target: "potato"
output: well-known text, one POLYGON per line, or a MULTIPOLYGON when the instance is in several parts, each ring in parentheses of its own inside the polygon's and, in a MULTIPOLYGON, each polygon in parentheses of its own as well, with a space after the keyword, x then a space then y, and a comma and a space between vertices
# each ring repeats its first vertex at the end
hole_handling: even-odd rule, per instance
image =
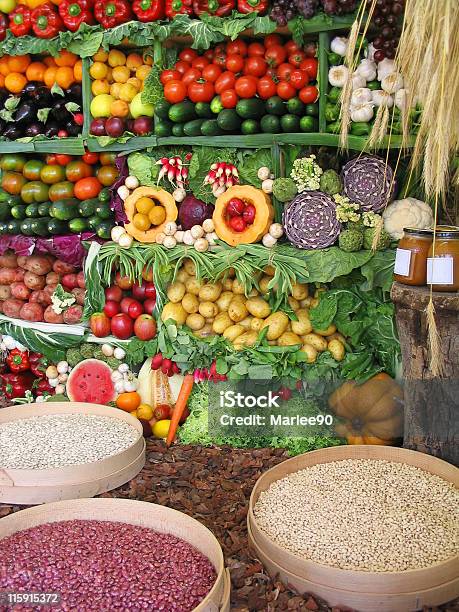
POLYGON ((187 274, 191 276, 195 276, 196 274, 196 270, 194 262, 190 259, 186 259, 184 262, 184 268, 187 274))
POLYGON ((309 344, 314 347, 317 351, 322 352, 327 350, 327 341, 323 337, 318 335, 314 333, 309 333, 302 336, 302 340, 304 344, 309 344))
POLYGON ((175 281, 181 282, 181 283, 185 284, 188 279, 190 278, 188 274, 184 268, 181 268, 178 272, 176 276, 175 281))
POLYGON ((300 302, 294 298, 290 296, 289 298, 288 296, 288 302, 293 311, 297 311, 300 307, 300 302))
POLYGON ((263 270, 263 271, 265 275, 273 277, 275 273, 275 268, 271 265, 267 265, 263 270))
POLYGON ((231 342, 232 342, 239 336, 245 332, 244 328, 240 325, 235 324, 237 325, 231 325, 230 327, 226 328, 223 334, 224 337, 231 342))
POLYGON ((207 302, 207 301, 212 302, 216 302, 218 299, 222 291, 222 285, 219 283, 209 283, 202 286, 199 292, 199 297, 200 301, 207 302))
POLYGON ((199 306, 199 301, 197 297, 191 293, 186 293, 183 298, 181 303, 185 311, 190 314, 198 312, 199 306))
POLYGON ((316 298, 311 298, 310 301, 309 307, 312 308, 316 307, 319 303, 319 300, 316 298))
POLYGON ((20 312, 22 308, 25 303, 21 300, 13 298, 9 298, 3 302, 3 313, 7 316, 11 318, 20 318, 20 312))
POLYGON ((29 289, 34 290, 40 290, 45 288, 46 282, 46 277, 38 275, 32 272, 26 271, 24 277, 24 283, 29 289))
POLYGON ((161 320, 164 322, 170 319, 174 320, 178 325, 183 325, 185 322, 188 314, 183 307, 182 304, 177 303, 169 302, 164 307, 161 314, 161 320))
POLYGON ((300 337, 296 334, 290 331, 285 331, 278 339, 277 341, 279 346, 286 346, 301 345, 302 341, 300 337))
POLYGON ((211 324, 205 324, 201 329, 194 332, 194 336, 201 338, 206 338, 214 335, 211 324))
POLYGON ((336 327, 334 324, 330 324, 327 329, 323 330, 318 330, 314 329, 314 333, 319 334, 317 335, 326 336, 324 337, 330 336, 336 332, 336 327))
POLYGON ((308 334, 312 331, 312 325, 310 321, 308 311, 303 309, 298 309, 295 313, 299 321, 291 321, 291 327, 293 332, 298 335, 301 336, 308 334))
POLYGON ((4 301, 5 300, 9 299, 11 296, 11 286, 7 285, 0 285, 0 300, 4 301))
POLYGON ((227 273, 229 277, 234 279, 236 275, 235 269, 232 267, 230 267, 227 271, 227 273))
POLYGON ((308 297, 303 300, 300 301, 300 304, 301 308, 306 309, 304 308, 309 308, 312 300, 314 298, 308 297))
POLYGON ((185 284, 186 290, 186 292, 197 296, 198 295, 200 290, 203 285, 203 281, 197 279, 193 277, 188 279, 185 284))
POLYGON ((227 311, 232 300, 234 296, 234 294, 230 291, 223 291, 220 295, 216 302, 217 305, 220 311, 227 311))
POLYGON ((0 256, 0 268, 8 268, 15 269, 17 266, 17 257, 15 253, 8 251, 7 251, 4 255, 0 256))
POLYGON ((30 296, 31 292, 29 288, 23 283, 15 283, 10 284, 11 294, 14 298, 21 300, 28 300, 30 296))
POLYGON ((73 305, 63 312, 63 318, 65 324, 71 324, 80 323, 82 318, 83 313, 83 309, 81 305, 73 305))
POLYGON ((34 322, 38 322, 43 321, 43 317, 44 311, 43 307, 39 304, 35 303, 31 304, 26 302, 22 307, 19 314, 19 318, 27 321, 34 322))
POLYGON ((215 317, 218 313, 218 307, 214 302, 208 301, 204 301, 199 304, 199 313, 205 318, 211 318, 215 317))
POLYGON ((313 363, 315 362, 317 358, 318 352, 312 345, 305 343, 301 348, 300 350, 307 355, 307 358, 306 363, 313 363))
POLYGON ((253 331, 247 331, 240 335, 234 340, 233 345, 236 350, 240 350, 245 346, 253 346, 256 342, 258 338, 257 332, 253 331))
POLYGON ((328 344, 328 350, 336 361, 343 361, 345 354, 345 348, 343 344, 337 339, 332 339, 328 344))
POLYGON ((188 315, 185 322, 188 327, 192 330, 195 331, 199 330, 203 328, 205 324, 205 320, 203 316, 201 314, 197 313, 193 313, 188 315))
MULTIPOLYGON (((48 257, 44 256, 33 256, 28 257, 26 262, 24 268, 29 271, 40 276, 44 276, 52 270, 52 265, 48 257)), ((58 269, 54 271, 59 272, 58 269)), ((30 319, 33 320, 39 320, 37 319, 30 319)), ((72 272, 74 269, 72 266, 72 272)))
POLYGON ((300 301, 306 299, 308 296, 308 286, 307 284, 295 283, 292 288, 292 297, 300 301))
POLYGON ((224 279, 222 284, 223 288, 224 291, 228 291, 232 292, 233 280, 233 279, 228 277, 224 279))
POLYGON ((22 268, 25 268, 28 258, 28 256, 18 256, 17 259, 17 265, 22 268))
POLYGON ((62 324, 64 321, 63 314, 59 314, 55 313, 51 305, 50 305, 45 309, 43 317, 45 322, 47 323, 62 324))
POLYGON ((266 294, 268 291, 268 284, 271 282, 272 278, 268 276, 263 276, 258 283, 260 292, 262 294, 266 294))
POLYGON ((346 340, 344 336, 340 333, 339 332, 335 332, 330 336, 327 337, 328 342, 329 342, 333 339, 335 339, 339 340, 342 344, 346 344, 346 340))
POLYGON ((269 340, 275 340, 279 338, 286 330, 289 323, 289 320, 286 314, 281 312, 277 312, 270 315, 264 322, 262 328, 268 327, 267 338, 269 340))
POLYGON ((259 292, 254 286, 249 293, 247 297, 249 298, 253 298, 254 297, 259 296, 259 292))
POLYGON ((176 281, 176 282, 171 283, 167 289, 167 296, 170 302, 177 303, 181 302, 186 292, 186 288, 184 284, 180 282, 176 281))
POLYGON ((232 290, 234 294, 238 294, 243 295, 245 294, 244 286, 240 283, 238 279, 235 278, 232 283, 232 290))
POLYGON ((250 314, 258 318, 264 319, 271 314, 271 308, 267 302, 263 298, 259 296, 260 297, 252 297, 248 299, 245 305, 250 314))
POLYGON ((60 284, 61 279, 60 275, 53 271, 51 271, 46 275, 45 279, 46 285, 52 284, 56 286, 59 282, 60 284))
POLYGON ((241 301, 237 299, 233 299, 230 304, 228 309, 228 313, 231 320, 237 323, 245 319, 248 314, 248 311, 245 304, 241 301))
POLYGON ((251 321, 253 317, 249 316, 248 316, 239 322, 237 323, 239 324, 247 331, 251 329, 251 321))
POLYGON ((52 266, 52 270, 58 274, 60 275, 71 274, 76 272, 75 267, 65 262, 58 260, 54 261, 54 262, 52 266))
POLYGON ((264 321, 263 319, 254 317, 254 318, 251 319, 251 324, 250 326, 253 331, 255 331, 259 332, 262 328, 264 321))
POLYGON ((209 317, 211 318, 206 318, 205 321, 206 324, 210 324, 212 325, 215 319, 215 317, 209 317))
POLYGON ((233 323, 229 316, 227 312, 220 312, 215 318, 214 322, 212 326, 213 331, 217 334, 222 335, 227 328, 233 325, 233 323))
POLYGON ((5 285, 9 285, 17 280, 16 277, 16 273, 14 269, 8 268, 0 268, 0 284, 5 285))

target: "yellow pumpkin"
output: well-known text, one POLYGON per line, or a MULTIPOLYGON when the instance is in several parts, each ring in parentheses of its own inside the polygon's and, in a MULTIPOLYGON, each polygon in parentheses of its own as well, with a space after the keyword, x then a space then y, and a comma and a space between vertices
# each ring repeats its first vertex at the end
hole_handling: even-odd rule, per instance
POLYGON ((365 444, 388 445, 393 444, 395 440, 401 436, 403 421, 403 391, 396 381, 384 373, 375 376, 362 385, 358 385, 352 381, 347 381, 337 389, 329 398, 329 406, 335 415, 344 419, 335 428, 337 434, 345 438, 349 444, 365 444))
POLYGON ((163 231, 167 223, 176 221, 178 214, 177 206, 174 199, 171 194, 162 189, 157 189, 150 187, 138 187, 128 196, 124 202, 124 209, 129 221, 125 226, 126 232, 139 242, 146 243, 151 243, 156 241, 156 236, 163 231), (136 213, 136 203, 142 198, 149 198, 157 202, 164 208, 166 215, 165 219, 161 224, 151 227, 144 231, 135 227, 133 220, 136 213))

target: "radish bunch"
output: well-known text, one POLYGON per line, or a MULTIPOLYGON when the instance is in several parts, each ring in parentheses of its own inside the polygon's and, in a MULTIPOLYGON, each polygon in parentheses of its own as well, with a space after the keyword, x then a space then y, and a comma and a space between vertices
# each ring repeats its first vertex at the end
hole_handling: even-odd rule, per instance
POLYGON ((217 372, 216 365, 216 361, 214 360, 209 368, 199 368, 195 369, 194 374, 194 379, 195 383, 204 382, 208 380, 215 382, 226 381, 227 379, 226 375, 222 375, 217 372))
POLYGON ((157 370, 161 369, 162 373, 170 377, 174 375, 180 373, 180 369, 177 364, 168 358, 164 358, 162 354, 158 353, 152 358, 151 367, 152 370, 157 370))
POLYGON ((219 162, 212 164, 210 170, 204 179, 204 185, 211 185, 213 194, 216 197, 220 196, 229 188, 239 183, 239 176, 237 168, 232 164, 225 162, 219 162))

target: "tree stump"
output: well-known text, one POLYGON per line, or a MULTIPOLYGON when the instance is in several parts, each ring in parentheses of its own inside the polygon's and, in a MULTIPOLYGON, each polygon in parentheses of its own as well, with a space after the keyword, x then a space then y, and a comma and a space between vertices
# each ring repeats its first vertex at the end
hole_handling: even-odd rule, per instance
POLYGON ((404 384, 405 390, 404 447, 435 455, 455 465, 459 465, 459 297, 459 293, 434 293, 433 298, 436 314, 436 321, 441 340, 441 346, 444 363, 444 372, 442 378, 434 377, 429 368, 428 334, 425 310, 429 301, 429 289, 425 287, 413 287, 394 283, 390 294, 396 309, 396 320, 401 346, 404 384))

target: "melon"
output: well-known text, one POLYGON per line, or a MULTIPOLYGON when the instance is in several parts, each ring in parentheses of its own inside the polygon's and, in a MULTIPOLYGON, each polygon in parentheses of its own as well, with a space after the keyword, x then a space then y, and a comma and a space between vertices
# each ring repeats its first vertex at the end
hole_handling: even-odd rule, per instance
POLYGON ((106 363, 96 359, 88 359, 81 362, 74 367, 69 375, 66 385, 66 392, 70 401, 77 402, 84 402, 105 405, 115 400, 116 394, 113 381, 111 380, 112 370, 106 363))

